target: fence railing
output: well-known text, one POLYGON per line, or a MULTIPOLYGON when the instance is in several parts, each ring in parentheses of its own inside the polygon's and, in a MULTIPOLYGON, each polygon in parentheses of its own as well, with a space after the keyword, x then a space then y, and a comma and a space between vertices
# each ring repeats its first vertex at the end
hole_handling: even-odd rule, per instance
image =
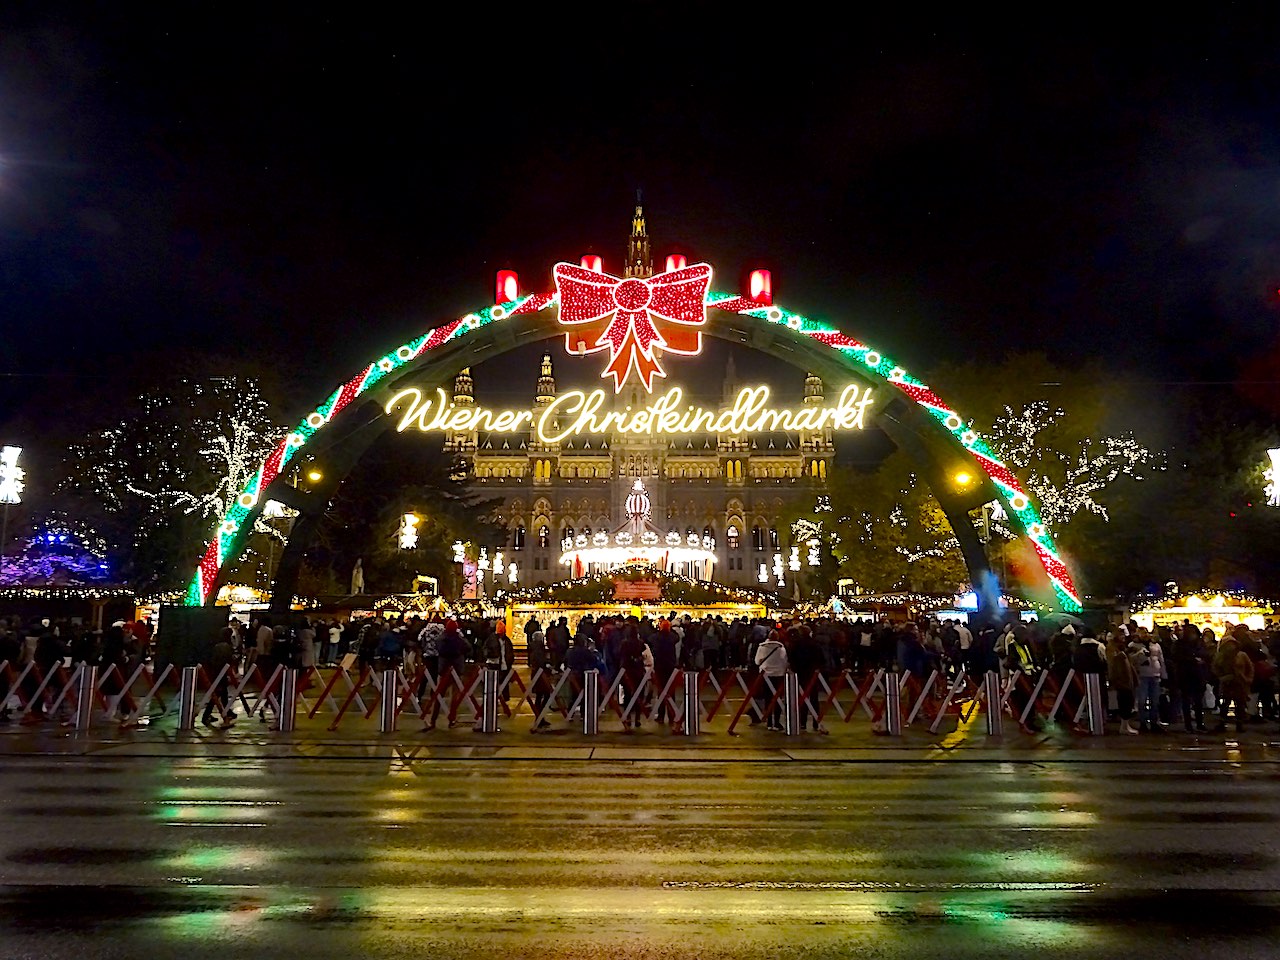
POLYGON ((873 732, 895 737, 916 726, 934 735, 970 727, 980 712, 988 735, 1001 736, 1007 725, 1029 732, 1032 722, 1053 721, 1096 736, 1105 732, 1105 710, 1099 676, 1077 672, 971 676, 963 666, 951 671, 933 669, 926 675, 877 668, 858 676, 851 672, 768 675, 742 669, 615 672, 535 669, 527 677, 514 667, 499 671, 476 665, 447 668, 437 677, 427 667, 291 668, 276 664, 265 673, 256 662, 241 673, 227 664, 211 674, 205 667, 88 665, 43 670, 34 662, 17 665, 0 661, 1 703, 27 723, 54 722, 83 731, 103 722, 135 727, 172 714, 180 730, 193 729, 198 722, 227 724, 239 710, 283 732, 295 731, 299 720, 326 720, 329 732, 375 720, 378 733, 392 733, 409 717, 424 729, 469 725, 478 732, 499 732, 502 723, 529 720, 531 733, 545 729, 554 715, 590 736, 612 729, 631 730, 648 721, 687 736, 721 732, 734 737, 743 721, 768 724, 794 736, 807 727, 826 732, 828 723, 867 723, 873 732))

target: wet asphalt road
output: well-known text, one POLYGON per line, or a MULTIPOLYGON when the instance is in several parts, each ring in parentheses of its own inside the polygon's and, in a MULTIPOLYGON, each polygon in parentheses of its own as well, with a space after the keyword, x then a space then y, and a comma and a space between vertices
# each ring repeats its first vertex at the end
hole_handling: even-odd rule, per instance
POLYGON ((1044 763, 1003 761, 806 763, 411 759, 388 750, 381 756, 216 759, 192 755, 4 757, 5 802, 0 840, 0 958, 301 957, 1104 957, 1273 957, 1280 928, 1280 850, 1275 826, 1280 767, 1268 762, 1094 760, 1044 763))

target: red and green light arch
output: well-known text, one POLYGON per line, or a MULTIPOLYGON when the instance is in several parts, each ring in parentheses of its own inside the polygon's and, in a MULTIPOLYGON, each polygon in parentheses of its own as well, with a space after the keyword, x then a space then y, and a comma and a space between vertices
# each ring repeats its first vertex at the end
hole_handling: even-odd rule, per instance
MULTIPOLYGON (((885 355, 830 326, 772 304, 768 306, 735 295, 712 292, 706 296, 706 306, 784 327, 840 353, 850 366, 895 389, 921 407, 969 453, 994 486, 1012 525, 1026 538, 1044 568, 1061 609, 1079 611, 1080 598, 1048 528, 1038 512, 1034 499, 978 433, 931 389, 885 355)), ((530 295, 458 318, 431 330, 368 364, 360 373, 337 388, 316 410, 306 416, 274 449, 219 524, 185 595, 188 606, 211 603, 220 572, 241 553, 267 492, 314 437, 338 418, 346 407, 391 374, 421 360, 427 353, 484 326, 549 309, 556 301, 555 293, 530 295)))

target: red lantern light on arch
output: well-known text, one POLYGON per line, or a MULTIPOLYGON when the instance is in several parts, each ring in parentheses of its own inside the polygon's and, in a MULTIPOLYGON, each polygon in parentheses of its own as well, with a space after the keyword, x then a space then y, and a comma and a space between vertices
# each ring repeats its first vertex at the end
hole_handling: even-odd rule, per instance
POLYGON ((772 305, 773 301, 771 285, 771 274, 769 270, 758 269, 752 271, 749 276, 748 299, 763 305, 772 305))
POLYGON ((495 304, 507 303, 516 300, 519 295, 519 289, 518 274, 514 271, 505 269, 497 271, 495 290, 495 304))

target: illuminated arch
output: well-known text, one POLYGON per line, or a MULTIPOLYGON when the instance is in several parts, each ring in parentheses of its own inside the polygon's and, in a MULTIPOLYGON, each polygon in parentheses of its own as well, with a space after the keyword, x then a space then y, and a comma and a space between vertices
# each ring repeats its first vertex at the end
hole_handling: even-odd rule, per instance
MULTIPOLYGON (((889 386, 906 405, 880 405, 874 417, 896 443, 918 457, 938 456, 929 449, 940 440, 981 471, 982 480, 968 500, 980 493, 986 500, 998 497, 1012 526, 1031 546, 1047 576, 1060 608, 1079 611, 1081 598, 1031 495, 979 434, 963 418, 924 383, 886 355, 824 323, 774 305, 767 306, 730 294, 711 292, 705 304, 738 322, 719 334, 710 321, 706 332, 761 349, 785 360, 798 360, 800 352, 821 365, 824 357, 838 360, 838 370, 860 380, 889 386), (923 415, 933 426, 931 430, 917 429, 913 419, 923 415), (810 349, 815 344, 825 349, 819 354, 810 349)), ((297 424, 269 455, 218 525, 189 585, 185 601, 191 606, 212 602, 228 564, 238 558, 269 493, 292 507, 306 496, 286 486, 287 466, 318 440, 332 433, 345 410, 383 395, 378 388, 424 368, 424 358, 437 355, 461 368, 498 354, 529 342, 561 336, 557 327, 529 322, 556 302, 555 294, 534 294, 468 314, 430 330, 369 363, 297 424), (464 364, 450 346, 493 331, 488 346, 477 345, 464 364)), ((944 493, 945 478, 936 472, 929 482, 955 530, 972 575, 990 570, 960 498, 944 493)), ((294 527, 293 538, 312 536, 318 519, 314 509, 294 527)), ((328 477, 325 482, 333 487, 342 477, 328 477)))

